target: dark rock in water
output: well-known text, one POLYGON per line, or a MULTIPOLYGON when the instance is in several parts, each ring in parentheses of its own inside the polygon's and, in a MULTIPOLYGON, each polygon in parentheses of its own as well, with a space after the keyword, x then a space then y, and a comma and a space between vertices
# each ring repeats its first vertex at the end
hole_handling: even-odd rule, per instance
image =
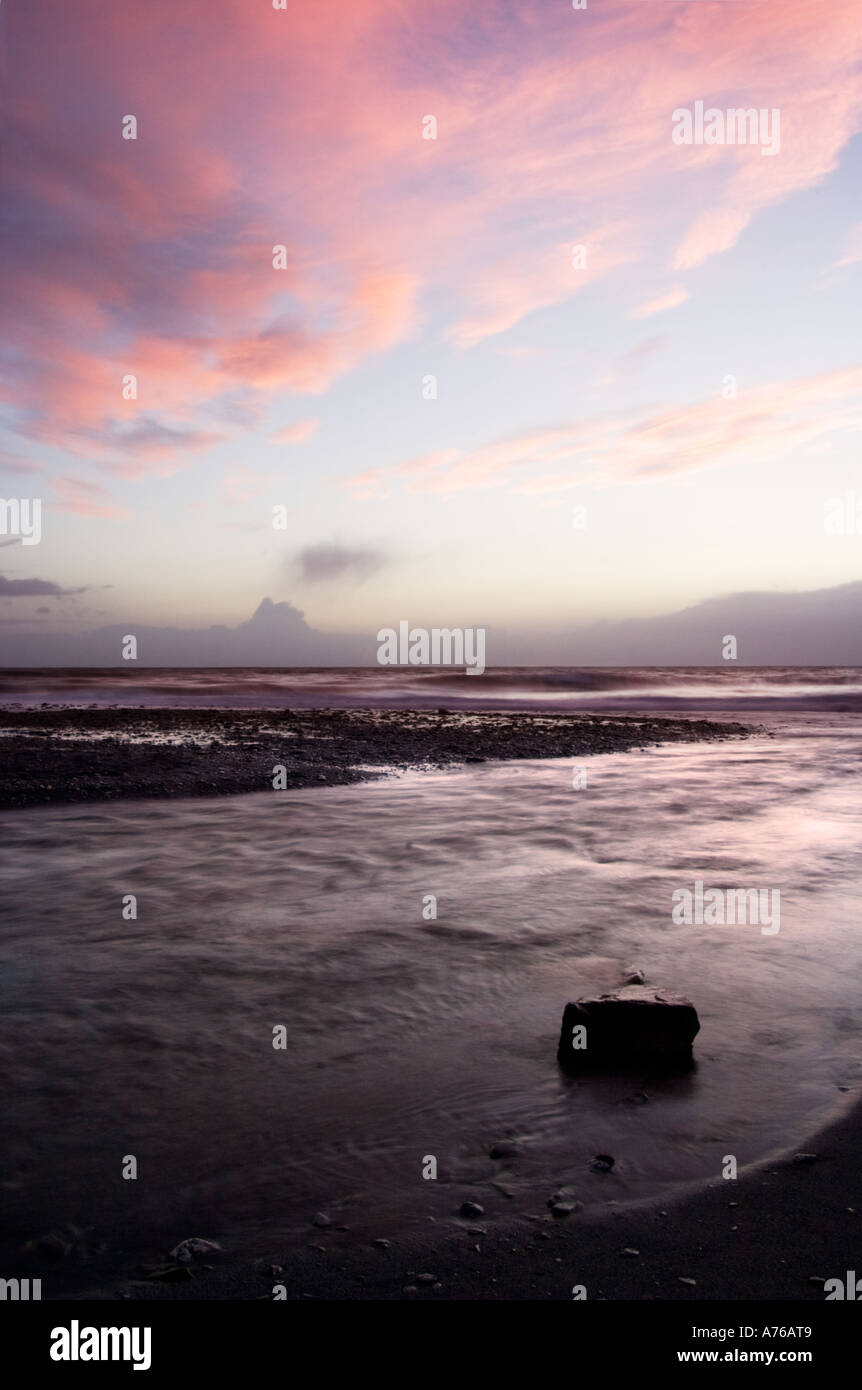
POLYGON ((604 1154, 598 1154, 595 1158, 591 1165, 592 1170, 598 1172, 610 1172, 614 1166, 615 1161, 612 1156, 604 1154))
POLYGON ((469 1200, 462 1203, 460 1210, 461 1217, 469 1219, 474 1219, 484 1215, 484 1208, 479 1204, 469 1200))
POLYGON ((493 1145, 489 1151, 489 1156, 495 1160, 517 1156, 519 1152, 518 1146, 514 1143, 510 1141, 499 1141, 493 1145))
POLYGON ((318 1212, 315 1216, 312 1224, 318 1228, 325 1228, 331 1225, 331 1219, 326 1214, 318 1212))
POLYGON ((645 982, 645 977, 643 971, 637 970, 630 973, 625 980, 625 985, 643 985, 645 982))
POLYGON ((676 1064, 690 1060, 693 1041, 700 1027, 695 1007, 688 1000, 663 991, 630 985, 612 993, 583 998, 567 1004, 564 1011, 558 1054, 561 1064, 568 1069, 580 1070, 595 1066, 638 1063, 643 1061, 676 1064))

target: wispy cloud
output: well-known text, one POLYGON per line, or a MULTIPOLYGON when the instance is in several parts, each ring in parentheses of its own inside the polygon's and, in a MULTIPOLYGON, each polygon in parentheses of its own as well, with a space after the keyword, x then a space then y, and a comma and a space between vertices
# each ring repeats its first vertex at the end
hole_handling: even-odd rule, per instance
POLYGON ((862 221, 860 221, 847 233, 843 257, 837 261, 836 266, 841 267, 862 261, 862 221))
POLYGON ((131 517, 132 513, 129 508, 114 501, 106 489, 99 484, 86 480, 69 477, 61 477, 52 480, 51 487, 57 501, 58 510, 81 516, 113 520, 123 520, 131 517))
POLYGON ((305 442, 313 436, 319 425, 319 421, 314 418, 300 420, 278 431, 271 436, 271 443, 300 444, 305 442))
POLYGON ((679 306, 689 298, 689 292, 683 287, 675 287, 657 298, 649 301, 632 311, 631 318, 643 318, 658 314, 679 306))
POLYGON ((384 493, 402 481, 410 491, 446 494, 504 485, 525 492, 561 491, 581 484, 623 480, 642 481, 694 472, 721 463, 728 466, 779 459, 791 450, 823 440, 829 433, 862 429, 862 367, 753 388, 731 402, 720 396, 635 417, 617 414, 519 433, 472 450, 450 449, 356 475, 344 483, 362 497, 384 493), (568 472, 544 473, 543 467, 569 461, 568 472))

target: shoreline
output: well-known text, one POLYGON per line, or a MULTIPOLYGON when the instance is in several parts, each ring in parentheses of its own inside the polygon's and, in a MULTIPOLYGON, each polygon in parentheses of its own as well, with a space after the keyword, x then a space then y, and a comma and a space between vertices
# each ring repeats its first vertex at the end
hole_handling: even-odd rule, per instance
POLYGON ((321 785, 348 785, 407 770, 438 769, 485 761, 558 758, 627 751, 670 742, 709 742, 749 736, 754 728, 734 721, 645 715, 507 711, 312 708, 265 710, 118 708, 81 709, 62 707, 0 711, 0 747, 4 763, 0 808, 138 798, 232 795, 273 789, 275 767, 285 769, 280 779, 285 790, 321 785))
MULTIPOLYGON (((257 1259, 232 1258, 230 1252, 208 1253, 192 1261, 180 1282, 152 1282, 139 1272, 75 1279, 76 1290, 59 1295, 54 1301, 274 1301, 273 1287, 283 1285, 287 1301, 573 1301, 573 1286, 584 1285, 587 1301, 687 1301, 691 1302, 824 1301, 824 1282, 858 1267, 862 1217, 862 1183, 857 1156, 862 1146, 862 1101, 858 1100, 807 1140, 803 1150, 773 1154, 744 1169, 736 1180, 716 1179, 658 1199, 646 1199, 582 1218, 576 1212, 561 1222, 546 1212, 534 1222, 522 1215, 490 1224, 480 1218, 440 1238, 391 1238, 384 1248, 344 1232, 310 1228, 304 1249, 278 1250, 257 1259)), ((43 1268, 43 1297, 50 1300, 50 1271, 43 1268)))

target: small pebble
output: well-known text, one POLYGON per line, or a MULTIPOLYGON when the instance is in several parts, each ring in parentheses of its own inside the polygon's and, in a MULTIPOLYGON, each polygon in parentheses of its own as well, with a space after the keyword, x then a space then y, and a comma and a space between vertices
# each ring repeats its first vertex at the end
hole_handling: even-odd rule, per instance
POLYGON ((484 1215, 484 1209, 480 1204, 469 1200, 462 1203, 460 1210, 460 1215, 465 1218, 470 1219, 475 1219, 484 1215))
POLYGON ((320 1228, 325 1228, 331 1225, 331 1219, 326 1214, 318 1212, 313 1219, 313 1226, 320 1228))

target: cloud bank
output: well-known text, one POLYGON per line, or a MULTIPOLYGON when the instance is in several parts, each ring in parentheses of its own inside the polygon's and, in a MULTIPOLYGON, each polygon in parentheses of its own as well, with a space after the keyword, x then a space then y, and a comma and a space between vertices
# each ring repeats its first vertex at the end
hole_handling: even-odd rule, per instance
MULTIPOLYGON (((862 582, 797 593, 750 592, 716 597, 674 613, 654 617, 539 630, 492 627, 487 630, 486 659, 488 667, 507 665, 601 666, 606 665, 698 665, 730 667, 722 658, 722 643, 727 634, 737 637, 739 665, 819 665, 862 666, 862 586, 862 582)), ((130 666, 121 656, 125 634, 138 637, 138 666, 244 666, 295 667, 376 665, 376 631, 365 634, 327 634, 310 627, 296 606, 266 598, 250 619, 233 628, 221 625, 198 629, 140 626, 131 621, 73 635, 66 632, 7 632, 3 639, 2 666, 130 666)))

